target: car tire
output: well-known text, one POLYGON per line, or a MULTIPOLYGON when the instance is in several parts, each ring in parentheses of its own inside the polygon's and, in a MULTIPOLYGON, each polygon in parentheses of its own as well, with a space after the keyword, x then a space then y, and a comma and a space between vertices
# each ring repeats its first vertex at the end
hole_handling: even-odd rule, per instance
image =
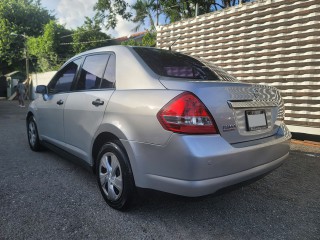
POLYGON ((135 186, 133 176, 128 157, 120 142, 115 140, 114 142, 110 142, 103 145, 98 155, 97 160, 96 169, 98 185, 101 192, 104 198, 108 205, 115 209, 120 210, 124 210, 128 208, 132 202, 135 197, 135 186))
POLYGON ((43 148, 40 142, 38 133, 37 126, 35 120, 33 116, 32 116, 30 117, 29 117, 27 122, 27 126, 28 142, 31 149, 31 150, 36 151, 41 151, 43 148))

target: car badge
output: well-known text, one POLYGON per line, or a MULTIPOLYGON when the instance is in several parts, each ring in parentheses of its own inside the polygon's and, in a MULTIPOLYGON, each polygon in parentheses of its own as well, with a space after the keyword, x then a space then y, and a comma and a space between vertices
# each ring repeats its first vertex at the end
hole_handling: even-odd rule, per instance
POLYGON ((253 88, 253 94, 255 98, 258 98, 259 96, 259 89, 257 88, 253 88))
POLYGON ((236 124, 230 124, 228 125, 224 125, 223 128, 223 132, 232 131, 236 130, 237 126, 236 128, 236 124))

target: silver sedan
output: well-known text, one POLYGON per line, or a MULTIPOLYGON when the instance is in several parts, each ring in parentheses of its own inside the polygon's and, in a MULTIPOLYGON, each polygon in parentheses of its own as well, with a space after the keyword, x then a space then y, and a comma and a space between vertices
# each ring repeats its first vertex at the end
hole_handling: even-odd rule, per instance
POLYGON ((240 82, 220 68, 207 61, 171 51, 153 48, 118 46, 112 46, 87 51, 72 58, 64 64, 47 86, 37 86, 36 91, 39 95, 30 105, 27 117, 27 127, 29 143, 32 150, 37 151, 45 147, 52 149, 94 170, 103 197, 110 206, 117 209, 125 209, 136 195, 136 188, 147 188, 185 196, 194 197, 210 194, 222 188, 268 173, 281 165, 289 153, 289 140, 291 135, 284 123, 284 105, 279 93, 274 87, 244 83, 240 82))

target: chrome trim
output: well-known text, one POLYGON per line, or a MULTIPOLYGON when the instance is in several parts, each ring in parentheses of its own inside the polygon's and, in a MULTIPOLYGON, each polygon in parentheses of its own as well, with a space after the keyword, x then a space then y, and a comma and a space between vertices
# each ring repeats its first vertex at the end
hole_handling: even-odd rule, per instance
POLYGON ((229 107, 234 109, 245 108, 257 108, 264 107, 262 108, 269 107, 277 107, 278 105, 279 104, 275 101, 240 101, 242 102, 236 101, 228 101, 228 103, 229 107))

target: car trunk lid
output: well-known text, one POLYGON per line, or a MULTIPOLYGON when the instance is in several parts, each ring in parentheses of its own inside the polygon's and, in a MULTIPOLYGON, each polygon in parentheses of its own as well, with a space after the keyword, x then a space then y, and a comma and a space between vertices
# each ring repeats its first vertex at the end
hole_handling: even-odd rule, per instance
POLYGON ((268 86, 234 82, 224 82, 194 81, 178 80, 167 78, 160 78, 160 82, 168 89, 175 90, 182 90, 194 93, 206 106, 212 115, 216 123, 222 137, 231 144, 255 140, 267 137, 274 135, 277 131, 280 123, 280 119, 283 114, 283 108, 281 96, 275 88, 268 86))

